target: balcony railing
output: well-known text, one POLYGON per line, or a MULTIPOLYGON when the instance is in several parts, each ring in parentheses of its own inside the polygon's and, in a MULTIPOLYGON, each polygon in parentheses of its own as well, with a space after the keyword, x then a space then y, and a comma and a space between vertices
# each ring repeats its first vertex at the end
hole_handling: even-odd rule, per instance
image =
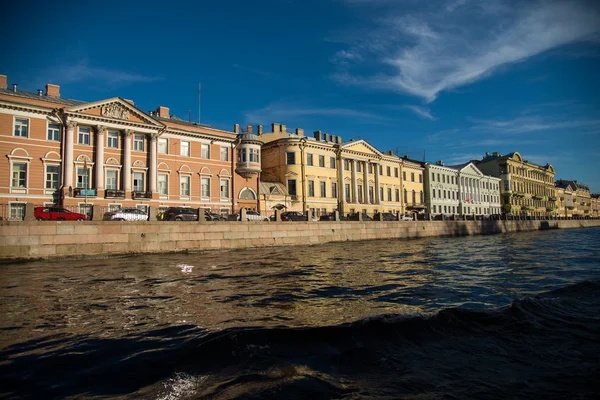
POLYGON ((111 190, 105 190, 105 198, 124 198, 125 196, 125 191, 121 190, 115 190, 109 189, 111 190))
POLYGON ((74 192, 74 197, 96 197, 97 193, 96 189, 91 189, 75 188, 73 194, 74 192))
POLYGON ((152 192, 150 191, 132 191, 132 199, 142 199, 140 198, 147 199, 151 199, 152 197, 152 192))

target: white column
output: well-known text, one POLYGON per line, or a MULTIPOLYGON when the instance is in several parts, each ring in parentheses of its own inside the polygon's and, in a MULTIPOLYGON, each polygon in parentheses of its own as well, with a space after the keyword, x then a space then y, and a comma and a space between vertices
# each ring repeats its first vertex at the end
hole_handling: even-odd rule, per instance
MULTIPOLYGON (((341 190, 341 201, 343 205, 347 202, 345 189, 344 170, 344 160, 341 156, 340 159, 340 163, 338 177, 338 190, 341 190)), ((338 211, 342 212, 342 209, 338 211)))
POLYGON ((123 163, 123 177, 122 175, 123 183, 123 190, 126 192, 131 191, 131 138, 132 130, 125 130, 123 133, 124 152, 123 163))
POLYGON ((380 194, 379 170, 380 166, 379 164, 374 164, 375 170, 375 203, 379 205, 381 201, 380 194))
POLYGON ((104 190, 104 155, 105 137, 104 133, 106 128, 103 126, 97 126, 96 154, 95 171, 96 190, 104 190))
POLYGON ((364 162, 363 175, 363 188, 364 204, 370 204, 369 193, 368 169, 369 162, 364 162))
POLYGON ((149 179, 150 191, 154 194, 157 190, 157 137, 152 134, 150 144, 150 159, 149 172, 150 176, 149 179))
POLYGON ((73 161, 73 155, 74 133, 75 129, 77 125, 76 122, 71 121, 67 123, 67 128, 65 138, 65 148, 64 171, 64 185, 67 187, 73 187, 73 170, 74 166, 73 161))
POLYGON ((356 169, 357 164, 356 160, 352 160, 352 168, 351 172, 352 186, 352 202, 357 204, 358 200, 358 190, 357 188, 358 186, 357 182, 356 169))

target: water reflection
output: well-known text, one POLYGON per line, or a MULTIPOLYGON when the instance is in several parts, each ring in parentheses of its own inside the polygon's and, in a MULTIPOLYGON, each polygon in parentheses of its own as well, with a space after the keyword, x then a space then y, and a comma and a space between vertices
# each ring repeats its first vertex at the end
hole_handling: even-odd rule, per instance
POLYGON ((284 325, 293 327, 331 325, 383 313, 425 313, 452 306, 464 306, 476 308, 505 305, 515 298, 550 290, 587 279, 599 279, 600 228, 538 232, 473 237, 336 243, 317 246, 159 255, 74 261, 37 262, 1 266, 0 277, 2 346, 52 335, 87 335, 91 337, 110 338, 176 325, 193 325, 211 330, 244 326, 269 326, 284 325), (191 270, 183 271, 181 265, 192 266, 191 270))

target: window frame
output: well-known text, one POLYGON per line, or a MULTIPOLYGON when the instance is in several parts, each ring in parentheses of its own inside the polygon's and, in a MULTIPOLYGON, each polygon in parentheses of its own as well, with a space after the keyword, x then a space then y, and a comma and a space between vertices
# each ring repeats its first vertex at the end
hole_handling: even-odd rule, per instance
POLYGON ((145 150, 145 135, 141 134, 134 134, 133 141, 133 151, 144 152, 145 150))
POLYGON ((117 131, 108 131, 107 134, 107 138, 106 147, 109 148, 119 149, 119 145, 120 133, 117 131))
POLYGON ((202 199, 210 199, 211 195, 211 178, 206 176, 201 176, 200 183, 200 195, 202 199), (207 191, 207 195, 204 191, 205 185, 204 181, 206 180, 207 182, 207 186, 206 184, 207 191))
POLYGON ((168 149, 168 142, 169 144, 168 138, 158 138, 157 143, 157 153, 160 154, 169 154, 168 149), (161 151, 161 148, 164 148, 164 151, 161 151))
POLYGON ((167 173, 158 173, 157 180, 157 190, 159 194, 159 196, 168 196, 169 194, 169 174, 167 173), (164 194, 161 190, 161 176, 162 176, 166 177, 165 181, 166 185, 163 185, 165 189, 165 193, 164 194))
POLYGON ((192 196, 190 196, 191 192, 191 175, 189 174, 181 174, 179 177, 179 194, 180 198, 184 198, 188 199, 192 196), (184 192, 183 188, 184 182, 187 186, 187 188, 184 192))
POLYGON ((220 198, 222 201, 227 200, 229 200, 231 196, 230 193, 230 179, 226 178, 220 178, 220 185, 219 192, 220 198), (224 194, 223 187, 225 186, 226 188, 226 192, 227 190, 226 196, 222 195, 224 194))
POLYGON ((57 142, 61 142, 62 137, 61 132, 62 134, 61 124, 48 121, 47 124, 47 131, 46 140, 48 141, 57 142), (51 133, 52 130, 52 135, 51 133))
POLYGON ((45 190, 56 190, 60 188, 60 180, 61 176, 60 172, 60 165, 58 164, 46 164, 44 170, 45 170, 45 174, 44 185, 45 190), (56 180, 50 179, 49 181, 48 177, 50 173, 50 172, 47 170, 50 168, 54 168, 58 171, 51 173, 52 175, 56 175, 56 180), (54 182, 55 186, 52 185, 54 182))
POLYGON ((296 152, 286 152, 286 165, 296 165, 296 152))
POLYGON ((119 190, 120 178, 120 169, 108 168, 105 171, 105 190, 119 190), (109 187, 109 182, 113 180, 113 177, 109 177, 109 173, 114 173, 115 183, 115 187, 109 187))
POLYGON ((191 155, 191 142, 189 141, 180 140, 180 154, 181 156, 190 157, 191 155), (184 150, 185 147, 188 150, 185 153, 183 152, 184 150))
POLYGON ((30 118, 26 117, 16 116, 14 116, 13 121, 13 137, 16 137, 29 138, 29 136, 30 118), (25 123, 18 123, 18 121, 25 121, 25 123), (25 134, 23 134, 23 127, 25 127, 25 134), (18 130, 19 134, 17 134, 17 128, 19 128, 18 130))
POLYGON ((80 145, 87 145, 87 146, 91 145, 91 127, 85 126, 77 126, 77 144, 80 145), (84 131, 87 130, 87 132, 84 131))
POLYGON ((205 160, 210 160, 211 158, 211 145, 206 143, 201 143, 201 148, 200 157, 205 160))
POLYGON ((225 146, 220 146, 220 161, 229 161, 229 148, 225 146))

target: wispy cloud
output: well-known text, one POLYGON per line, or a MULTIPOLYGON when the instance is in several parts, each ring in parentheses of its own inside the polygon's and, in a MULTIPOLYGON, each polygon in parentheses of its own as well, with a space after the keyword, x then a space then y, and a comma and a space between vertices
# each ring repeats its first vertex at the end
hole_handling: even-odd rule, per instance
POLYGON ((403 107, 412 111, 416 114, 423 118, 433 121, 437 120, 436 119, 431 113, 429 109, 423 107, 411 105, 405 105, 403 107))
POLYGON ((341 117, 365 120, 369 122, 387 121, 388 118, 374 113, 345 108, 327 108, 305 107, 291 104, 279 103, 273 103, 263 108, 244 112, 245 120, 249 123, 262 123, 274 121, 285 121, 292 118, 316 116, 341 117))
POLYGON ((516 134, 540 131, 564 130, 573 129, 584 130, 597 129, 600 125, 600 120, 590 119, 558 120, 547 117, 533 116, 529 116, 510 119, 470 119, 475 124, 469 129, 473 131, 492 132, 501 132, 507 134, 516 134))
POLYGON ((142 75, 119 70, 92 66, 85 59, 73 64, 60 66, 53 72, 49 76, 61 76, 61 83, 68 83, 86 81, 101 82, 111 86, 115 86, 143 82, 151 82, 163 79, 161 78, 142 75))
MULTIPOLYGON (((397 5, 394 17, 394 9, 386 8, 386 16, 375 21, 376 27, 358 36, 345 51, 362 56, 357 62, 359 67, 362 60, 377 60, 380 72, 372 75, 354 73, 351 68, 345 67, 332 76, 343 84, 362 85, 379 89, 391 89, 420 97, 429 102, 435 101, 440 92, 472 83, 495 73, 499 67, 521 61, 544 52, 567 44, 596 38, 600 21, 600 9, 594 2, 586 0, 541 0, 522 2, 481 0, 465 6, 465 1, 454 0, 442 2, 446 7, 413 7, 408 7, 403 3, 397 5)), ((356 6, 361 1, 351 1, 356 6)))

